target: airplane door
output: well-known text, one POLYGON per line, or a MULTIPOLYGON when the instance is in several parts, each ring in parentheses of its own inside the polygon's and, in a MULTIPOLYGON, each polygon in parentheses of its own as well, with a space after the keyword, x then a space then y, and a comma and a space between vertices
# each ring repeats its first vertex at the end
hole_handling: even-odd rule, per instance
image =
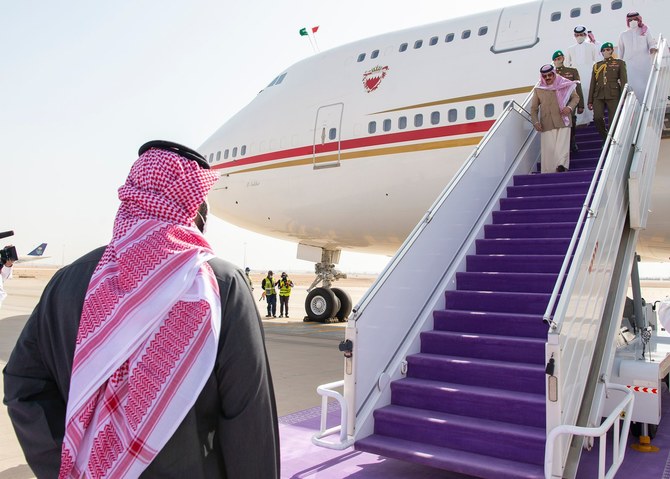
POLYGON ((317 111, 314 130, 313 153, 313 167, 316 169, 340 166, 340 144, 342 115, 344 106, 343 102, 320 107, 317 111))
POLYGON ((541 10, 543 1, 535 3, 512 6, 503 8, 500 14, 494 43, 490 50, 494 53, 500 53, 523 49, 532 47, 539 42, 538 34, 541 10))

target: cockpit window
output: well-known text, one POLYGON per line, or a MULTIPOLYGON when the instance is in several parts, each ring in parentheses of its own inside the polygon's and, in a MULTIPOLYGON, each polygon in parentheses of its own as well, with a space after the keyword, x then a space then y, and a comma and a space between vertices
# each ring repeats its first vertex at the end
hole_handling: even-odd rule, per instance
POLYGON ((280 84, 284 79, 286 77, 287 73, 286 72, 274 78, 272 82, 269 84, 267 88, 280 84))

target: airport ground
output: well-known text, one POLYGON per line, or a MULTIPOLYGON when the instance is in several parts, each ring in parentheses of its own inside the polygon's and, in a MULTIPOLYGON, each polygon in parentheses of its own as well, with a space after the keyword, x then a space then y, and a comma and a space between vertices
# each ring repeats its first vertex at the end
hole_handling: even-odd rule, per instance
MULTIPOLYGON (((260 281, 264 277, 263 273, 252 274, 255 301, 262 318, 277 400, 279 416, 283 416, 319 405, 320 399, 315 390, 318 385, 341 379, 342 375, 342 353, 338 351, 337 346, 344 336, 345 323, 323 324, 303 321, 306 290, 313 279, 312 274, 298 274, 290 275, 296 286, 293 291, 290 302, 290 318, 265 319, 265 301, 258 301, 261 295, 260 281)), ((9 296, 0 308, 0 369, 4 367, 25 321, 39 299, 42 290, 56 269, 48 268, 17 268, 13 279, 4 284, 9 296)), ((0 479, 30 479, 34 476, 26 464, 4 407, 0 407, 0 479)), ((348 279, 339 282, 337 286, 348 290, 355 305, 376 278, 370 275, 351 275, 348 279)), ((670 281, 642 281, 643 296, 649 303, 670 296, 670 281)), ((0 390, 2 390, 2 379, 0 375, 0 390)))

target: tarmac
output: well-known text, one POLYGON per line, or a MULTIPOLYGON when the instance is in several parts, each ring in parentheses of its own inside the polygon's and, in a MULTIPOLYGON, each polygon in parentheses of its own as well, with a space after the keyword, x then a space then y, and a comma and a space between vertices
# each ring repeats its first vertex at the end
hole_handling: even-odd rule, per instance
MULTIPOLYGON (((287 416, 315 408, 321 404, 321 398, 315 393, 318 385, 338 380, 343 377, 343 367, 342 354, 338 349, 339 342, 344 339, 344 323, 324 324, 304 321, 304 303, 309 285, 315 277, 310 274, 289 274, 295 285, 290 300, 290 318, 266 318, 266 301, 256 301, 263 323, 278 409, 279 416, 287 416)), ((55 268, 20 268, 16 266, 13 279, 4 283, 8 296, 0 309, 0 370, 4 367, 24 324, 38 301, 44 287, 55 271, 55 268)), ((11 425, 6 409, 3 405, 0 409, 0 479, 30 479, 35 477, 26 462, 11 425)), ((338 287, 348 290, 355 305, 376 278, 372 275, 354 275, 338 282, 338 287)), ((251 277, 254 288, 253 294, 259 299, 262 292, 260 283, 265 274, 252 272, 251 277)), ((0 374, 0 391, 4 390, 0 374)))

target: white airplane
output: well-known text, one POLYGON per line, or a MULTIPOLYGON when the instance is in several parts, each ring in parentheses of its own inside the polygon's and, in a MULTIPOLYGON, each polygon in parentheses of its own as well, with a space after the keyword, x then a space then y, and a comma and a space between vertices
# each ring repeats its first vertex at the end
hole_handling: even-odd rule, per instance
MULTIPOLYGON (((283 70, 249 104, 220 127, 199 149, 223 175, 208 197, 213 213, 229 222, 266 235, 298 243, 298 258, 317 262, 315 284, 321 279, 324 287, 312 290, 306 302, 309 317, 317 320, 329 315, 334 293, 327 288, 339 274, 334 268, 342 249, 370 253, 393 254, 511 99, 521 103, 539 78, 539 66, 550 62, 554 50, 565 50, 574 43, 573 28, 583 23, 600 41, 616 43, 626 24, 627 11, 639 11, 654 36, 670 24, 670 5, 667 0, 543 0, 376 36, 319 53, 283 70)), ((670 204, 670 140, 662 140, 652 199, 654 209, 637 248, 645 261, 666 261, 670 255, 670 218, 664 206, 670 204)), ((351 306, 345 293, 332 289, 343 304, 338 317, 346 317, 351 306)))

